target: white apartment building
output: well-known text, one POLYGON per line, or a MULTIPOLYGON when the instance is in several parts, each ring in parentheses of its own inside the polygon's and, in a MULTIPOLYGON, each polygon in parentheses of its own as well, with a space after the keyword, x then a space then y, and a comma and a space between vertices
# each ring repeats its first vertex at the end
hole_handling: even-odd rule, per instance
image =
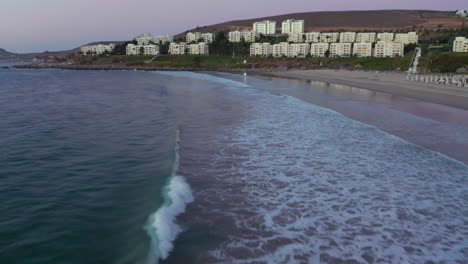
POLYGON ((115 44, 99 44, 95 45, 90 45, 82 46, 80 49, 84 56, 85 55, 98 55, 102 54, 106 52, 110 52, 109 53, 113 51, 115 47, 115 44))
POLYGON ((201 42, 197 44, 190 44, 188 47, 188 53, 192 55, 209 55, 209 51, 208 44, 203 42, 201 42))
POLYGON ((260 36, 260 34, 254 31, 232 31, 228 33, 228 38, 230 42, 240 42, 243 40, 242 39, 246 42, 255 42, 260 36))
POLYGON ((416 32, 409 32, 407 33, 399 33, 395 34, 395 42, 400 42, 406 45, 411 44, 417 44, 418 42, 418 36, 416 32))
POLYGON ((360 42, 370 43, 374 43, 376 40, 376 33, 374 32, 361 32, 356 34, 356 38, 355 42, 362 43, 360 42))
POLYGON ((300 33, 304 33, 304 20, 299 20, 289 19, 287 20, 282 22, 282 32, 283 34, 300 33))
POLYGON ((288 42, 300 43, 304 42, 304 36, 303 38, 304 34, 302 33, 291 33, 289 34, 288 35, 288 42))
POLYGON ((404 44, 399 42, 394 42, 378 41, 375 47, 374 56, 377 57, 391 57, 400 56, 402 57, 404 53, 404 44))
POLYGON ((377 36, 377 40, 380 41, 389 42, 393 42, 394 38, 394 33, 385 32, 383 33, 378 33, 377 36))
POLYGON ((187 44, 183 42, 179 43, 180 44, 172 42, 169 46, 169 54, 176 55, 182 55, 186 54, 187 46, 187 44))
POLYGON ((267 42, 268 43, 252 43, 250 47, 250 56, 268 56, 272 55, 272 48, 271 44, 267 42))
POLYGON ((320 36, 320 40, 321 42, 330 43, 338 42, 339 37, 339 33, 321 33, 320 36))
POLYGON ((166 36, 160 35, 159 36, 155 36, 154 38, 154 42, 156 43, 163 44, 167 42, 173 42, 173 36, 165 35, 166 36))
POLYGON ((198 42, 201 38, 202 40, 202 33, 200 32, 188 32, 186 35, 186 42, 190 44, 190 43, 194 42, 198 42))
POLYGON ((456 37, 453 44, 453 52, 468 52, 468 38, 464 37, 456 37))
POLYGON ((341 32, 340 35, 340 42, 343 43, 352 43, 356 41, 356 32, 341 32))
POLYGON ((310 52, 313 57, 325 57, 326 50, 327 52, 329 48, 329 43, 325 43, 321 42, 323 43, 312 43, 311 46, 310 52))
POLYGON ((310 52, 310 45, 306 43, 292 43, 294 44, 290 44, 288 50, 288 57, 296 57, 305 58, 310 52))
POLYGON ((275 21, 265 20, 264 21, 256 22, 253 25, 253 31, 255 31, 261 34, 268 35, 277 33, 276 32, 276 23, 275 21))
POLYGON ((215 34, 213 33, 203 33, 202 32, 201 37, 203 40, 203 42, 208 43, 212 43, 215 39, 215 34))
POLYGON ((287 56, 285 57, 289 56, 289 43, 287 42, 282 42, 278 44, 274 44, 272 47, 272 53, 273 57, 278 57, 287 56))
POLYGON ((350 43, 331 43, 330 46, 330 57, 347 57, 351 56, 352 48, 352 44, 350 43))
POLYGON ((129 55, 155 55, 159 54, 159 46, 157 45, 140 45, 128 44, 126 48, 126 54, 129 55))
POLYGON ((136 37, 135 40, 136 40, 138 45, 146 45, 151 44, 149 43, 153 41, 152 35, 150 33, 146 32, 136 37))
POLYGON ((357 56, 358 57, 368 57, 372 56, 372 43, 364 42, 356 42, 354 43, 353 44, 353 55, 357 56))
POLYGON ((310 43, 316 43, 320 41, 320 32, 308 32, 306 33, 305 34, 305 42, 310 43))

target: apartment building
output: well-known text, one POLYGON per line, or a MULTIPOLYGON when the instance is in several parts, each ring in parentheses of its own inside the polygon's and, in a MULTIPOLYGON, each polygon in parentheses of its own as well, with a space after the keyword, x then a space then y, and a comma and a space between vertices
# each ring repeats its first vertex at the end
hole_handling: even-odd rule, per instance
POLYGON ((456 37, 453 44, 453 52, 468 52, 468 38, 464 37, 456 37))
POLYGON ((374 56, 377 57, 391 57, 400 56, 402 57, 404 53, 404 44, 399 42, 394 42, 378 41, 375 47, 374 56))
POLYGON ((199 41, 201 38, 202 40, 202 33, 200 32, 188 32, 186 35, 186 43, 190 43, 188 44, 195 42, 195 43, 199 41))
POLYGON ((353 55, 359 57, 368 57, 372 56, 372 43, 364 42, 357 42, 353 43, 353 55))
POLYGON ((158 44, 163 44, 167 42, 173 42, 173 36, 165 35, 166 36, 162 35, 159 35, 154 37, 154 42, 158 44))
POLYGON ((129 55, 155 55, 159 54, 159 46, 157 45, 140 45, 128 44, 126 48, 126 54, 129 55))
POLYGON ((323 43, 312 43, 311 45, 310 54, 314 57, 325 57, 325 53, 329 50, 329 43, 325 43, 321 42, 323 43))
POLYGON ((394 33, 385 32, 383 33, 378 33, 377 36, 377 41, 392 42, 393 42, 394 38, 394 33))
POLYGON ((243 40, 242 39, 246 42, 255 42, 260 36, 260 34, 254 31, 232 31, 228 33, 228 38, 230 42, 240 42, 243 40))
POLYGON ((90 45, 82 46, 80 49, 84 56, 85 55, 98 55, 102 54, 106 52, 110 52, 109 53, 113 51, 115 47, 115 44, 99 44, 95 45, 90 45))
POLYGON ((352 50, 352 43, 331 43, 329 48, 330 52, 330 57, 347 57, 351 56, 352 50))
POLYGON ((136 37, 135 36, 135 41, 136 39, 138 45, 146 45, 151 44, 149 43, 153 41, 152 35, 150 33, 146 32, 136 37))
POLYGON ((304 20, 299 20, 289 19, 287 20, 282 22, 282 34, 303 33, 304 33, 304 20))
POLYGON ((338 41, 339 37, 339 33, 321 33, 320 36, 320 42, 329 43, 339 42, 338 41))
POLYGON ((399 33, 395 34, 395 42, 400 42, 406 45, 411 44, 417 44, 418 42, 418 36, 416 32, 409 32, 407 33, 399 33))
POLYGON ((302 33, 289 33, 288 36, 288 42, 300 43, 304 42, 304 34, 302 33))
POLYGON ((186 54, 187 46, 187 44, 183 42, 179 43, 173 43, 175 42, 171 43, 170 42, 169 49, 169 54, 176 55, 182 55, 186 54))
POLYGON ((202 38, 204 43, 212 43, 215 39, 215 34, 213 33, 203 33, 201 34, 201 38, 202 38))
POLYGON ((190 44, 188 47, 188 53, 192 55, 209 55, 209 48, 207 43, 201 42, 197 44, 190 44))
POLYGON ((252 43, 250 47, 250 56, 268 56, 272 55, 272 48, 271 44, 267 42, 268 43, 252 43))
POLYGON ((276 57, 289 56, 289 43, 287 42, 282 42, 278 44, 274 44, 272 47, 272 53, 273 57, 276 57))
POLYGON ((310 43, 316 43, 320 41, 320 32, 308 32, 304 34, 305 36, 305 42, 310 43))
POLYGON ((305 58, 310 52, 310 45, 306 43, 292 43, 294 44, 290 44, 288 48, 288 57, 296 57, 305 58))
POLYGON ((275 21, 265 20, 264 21, 256 22, 253 25, 253 30, 261 34, 268 35, 277 33, 276 32, 276 23, 275 21))
POLYGON ((370 43, 374 43, 376 40, 376 33, 374 32, 361 32, 356 34, 356 38, 355 42, 362 43, 360 42, 370 43))
POLYGON ((340 35, 339 39, 341 43, 352 43, 356 41, 356 32, 341 32, 340 35))

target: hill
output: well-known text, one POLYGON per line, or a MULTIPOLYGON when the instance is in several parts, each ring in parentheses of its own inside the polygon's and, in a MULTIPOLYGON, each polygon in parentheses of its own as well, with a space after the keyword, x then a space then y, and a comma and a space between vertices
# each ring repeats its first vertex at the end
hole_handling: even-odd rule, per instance
POLYGON ((15 59, 16 55, 17 54, 12 53, 0 48, 0 60, 15 59))
MULTIPOLYGON (((255 21, 268 20, 276 21, 278 30, 280 30, 282 21, 289 19, 305 20, 306 31, 345 30, 388 30, 411 29, 446 27, 460 27, 466 19, 456 17, 455 12, 441 11, 413 10, 377 10, 373 11, 337 11, 315 12, 296 13, 242 20, 231 21, 189 30, 189 31, 212 32, 228 31, 236 29, 251 29, 252 25, 255 21)), ((176 36, 177 37, 184 37, 185 31, 176 36)))

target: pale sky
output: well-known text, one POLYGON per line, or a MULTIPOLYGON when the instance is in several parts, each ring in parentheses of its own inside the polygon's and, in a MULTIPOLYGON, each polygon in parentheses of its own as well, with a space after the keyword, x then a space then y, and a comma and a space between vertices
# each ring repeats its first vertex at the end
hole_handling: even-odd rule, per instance
POLYGON ((115 40, 128 40, 143 32, 150 32, 154 34, 169 34, 173 35, 195 27, 209 25, 234 20, 268 16, 299 12, 355 10, 400 9, 450 10, 468 9, 467 0, 310 0, 178 0, 64 0, 0 0, 0 47, 12 52, 34 52, 66 50, 94 41, 115 40))

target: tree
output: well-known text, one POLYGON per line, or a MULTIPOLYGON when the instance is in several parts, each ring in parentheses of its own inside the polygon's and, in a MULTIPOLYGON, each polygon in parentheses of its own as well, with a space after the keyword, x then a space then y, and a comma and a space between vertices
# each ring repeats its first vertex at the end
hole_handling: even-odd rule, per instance
POLYGON ((219 32, 216 36, 215 40, 210 44, 209 45, 210 52, 211 54, 222 55, 229 55, 232 53, 232 49, 231 44, 224 34, 224 32, 219 32))
POLYGON ((168 54, 169 52, 169 48, 170 42, 163 42, 165 43, 161 44, 160 49, 160 54, 168 54))
POLYGON ((144 50, 145 52, 144 47, 140 47, 139 53, 141 54, 139 55, 144 55, 144 50))

